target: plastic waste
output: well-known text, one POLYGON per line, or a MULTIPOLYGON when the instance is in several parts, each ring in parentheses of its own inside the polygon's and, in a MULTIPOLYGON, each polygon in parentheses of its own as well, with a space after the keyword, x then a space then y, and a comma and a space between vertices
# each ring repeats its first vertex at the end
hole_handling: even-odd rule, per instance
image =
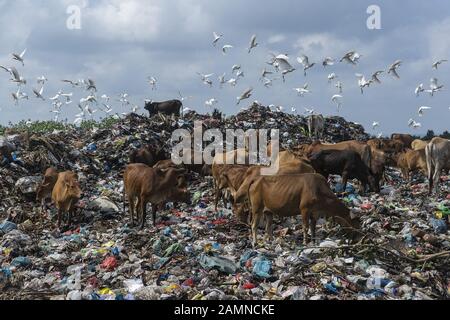
POLYGON ((235 263, 228 259, 221 257, 209 256, 205 254, 201 254, 198 260, 201 266, 206 269, 216 269, 224 273, 231 274, 235 274, 238 269, 237 265, 235 263))

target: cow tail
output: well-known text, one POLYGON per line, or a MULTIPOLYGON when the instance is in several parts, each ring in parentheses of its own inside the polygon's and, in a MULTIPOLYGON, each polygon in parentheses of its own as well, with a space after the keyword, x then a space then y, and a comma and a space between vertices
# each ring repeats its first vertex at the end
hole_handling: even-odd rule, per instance
POLYGON ((428 172, 428 176, 430 184, 431 185, 433 177, 433 162, 432 158, 433 154, 433 148, 434 144, 428 144, 425 149, 427 166, 428 172))

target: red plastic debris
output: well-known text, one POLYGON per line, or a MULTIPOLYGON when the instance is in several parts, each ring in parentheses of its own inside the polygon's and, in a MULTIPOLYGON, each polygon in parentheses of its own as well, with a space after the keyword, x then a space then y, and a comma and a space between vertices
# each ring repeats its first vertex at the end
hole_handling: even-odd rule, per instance
POLYGON ((114 256, 110 256, 105 259, 101 265, 101 268, 111 271, 115 269, 117 266, 118 265, 117 262, 116 258, 114 256))
POLYGON ((99 287, 99 283, 97 278, 95 276, 88 279, 88 284, 94 288, 98 288, 99 287))
POLYGON ((373 206, 371 203, 365 203, 361 205, 361 209, 366 210, 371 210, 373 206))
POLYGON ((256 285, 252 283, 248 282, 243 285, 243 289, 250 290, 256 288, 256 285))
POLYGON ((220 219, 214 220, 212 223, 212 224, 217 225, 222 225, 227 223, 228 221, 227 219, 221 218, 220 219))
POLYGON ((192 278, 188 278, 190 279, 185 280, 182 285, 182 286, 187 287, 194 287, 195 285, 195 283, 193 279, 192 278))

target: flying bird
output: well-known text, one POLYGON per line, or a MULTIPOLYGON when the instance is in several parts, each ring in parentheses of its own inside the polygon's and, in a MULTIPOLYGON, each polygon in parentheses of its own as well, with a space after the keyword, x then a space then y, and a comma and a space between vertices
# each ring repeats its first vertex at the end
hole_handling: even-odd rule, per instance
POLYGON ((383 72, 384 74, 384 71, 379 70, 381 71, 377 71, 372 75, 371 79, 375 82, 379 84, 381 84, 381 80, 380 82, 379 77, 383 72))
POLYGON ((65 80, 60 80, 63 82, 68 83, 72 85, 72 87, 77 87, 81 84, 80 83, 79 81, 65 80))
POLYGON ((48 80, 45 76, 41 75, 43 76, 37 78, 37 83, 42 85, 46 84, 44 83, 48 81, 48 80))
POLYGON ((408 123, 408 126, 413 128, 416 129, 421 127, 422 126, 421 123, 419 123, 412 119, 410 119, 408 123))
POLYGON ((244 72, 240 70, 238 70, 236 74, 236 78, 243 77, 241 78, 245 77, 244 72))
POLYGON ((424 111, 427 110, 433 109, 431 107, 423 106, 422 106, 418 109, 418 113, 421 118, 424 114, 424 111))
POLYGON ((231 49, 234 47, 231 45, 225 45, 222 47, 222 51, 225 56, 227 54, 227 50, 231 49))
POLYGON ((13 53, 12 56, 14 61, 15 60, 21 62, 24 67, 24 58, 25 54, 27 51, 27 49, 26 49, 20 54, 13 53))
POLYGON ((374 130, 381 125, 380 124, 379 122, 373 122, 372 125, 373 130, 374 130))
POLYGON ((273 80, 268 78, 264 78, 264 80, 263 84, 266 88, 270 88, 268 87, 272 86, 273 82, 272 84, 273 80))
POLYGON ((306 55, 302 55, 296 59, 301 64, 303 65, 304 75, 305 77, 307 74, 307 70, 311 68, 315 65, 315 63, 311 63, 310 64, 309 59, 306 55))
POLYGON ((436 70, 437 70, 439 65, 443 63, 449 61, 445 59, 441 59, 443 60, 439 60, 433 63, 432 68, 436 70))
POLYGON ((339 112, 342 105, 342 101, 340 100, 344 97, 341 95, 333 95, 331 99, 331 101, 335 103, 337 106, 337 111, 339 112))
POLYGON ((158 80, 153 76, 147 78, 148 80, 149 85, 153 88, 151 89, 154 90, 156 89, 156 87, 158 80))
POLYGON ((430 90, 425 90, 425 92, 428 92, 432 95, 430 96, 434 96, 434 93, 441 91, 444 86, 445 85, 439 85, 438 83, 438 79, 436 78, 431 78, 430 83, 430 90))
POLYGON ((267 75, 272 74, 274 73, 270 71, 268 71, 264 68, 261 74, 261 75, 260 79, 262 80, 268 77, 267 76, 267 75))
POLYGON ((399 78, 401 77, 398 75, 397 68, 401 66, 402 61, 400 60, 398 60, 393 63, 393 64, 389 66, 388 73, 389 74, 391 74, 392 73, 394 77, 399 78))
POLYGON ((45 101, 45 97, 44 99, 43 94, 44 87, 40 87, 42 88, 38 91, 37 89, 33 89, 33 93, 35 94, 36 98, 43 99, 41 100, 45 101))
POLYGON ((338 81, 335 86, 339 91, 340 94, 343 93, 343 86, 342 82, 338 81))
POLYGON ((97 88, 95 83, 92 79, 88 79, 86 83, 86 90, 89 91, 97 92, 97 88))
POLYGON ((230 79, 226 82, 231 85, 233 87, 235 87, 237 84, 237 79, 233 78, 230 79))
POLYGON ((107 104, 109 102, 111 98, 107 95, 105 94, 104 93, 101 97, 101 99, 105 100, 107 104))
POLYGON ((20 87, 22 84, 24 85, 28 82, 21 76, 20 75, 15 67, 12 67, 10 68, 13 78, 9 80, 13 81, 11 82, 17 83, 20 87))
POLYGON ((423 83, 421 83, 415 90, 415 95, 418 96, 420 95, 420 93, 425 91, 423 83))
POLYGON ((218 101, 218 100, 214 98, 210 98, 212 99, 207 100, 205 103, 206 106, 211 107, 219 102, 218 101))
POLYGON ((305 113, 310 115, 314 114, 315 110, 314 112, 314 109, 303 108, 305 109, 305 113))
POLYGON ((223 34, 218 34, 215 32, 213 32, 213 36, 214 38, 213 42, 213 46, 216 46, 217 42, 223 37, 223 34))
POLYGON ((201 78, 203 83, 210 86, 211 88, 213 84, 213 82, 209 78, 214 75, 214 73, 210 74, 202 74, 197 72, 197 73, 201 78))
POLYGON ((332 81, 333 80, 337 78, 337 75, 334 73, 332 73, 328 75, 328 82, 331 83, 332 81))
POLYGON ((355 51, 349 51, 341 58, 339 62, 341 62, 345 61, 348 63, 353 64, 351 65, 356 65, 359 60, 361 56, 360 54, 355 51))
POLYGON ((334 59, 330 57, 326 57, 322 63, 323 67, 330 66, 334 65, 335 61, 334 59))
POLYGON ((252 49, 257 47, 259 45, 256 40, 256 35, 252 35, 250 42, 250 43, 248 50, 249 55, 250 54, 252 49))
POLYGON ((232 72, 233 74, 236 70, 237 71, 241 69, 241 65, 233 65, 232 68, 232 72))
POLYGON ((367 81, 364 76, 365 75, 359 74, 355 74, 358 79, 358 85, 360 88, 362 95, 364 92, 364 87, 369 87, 372 82, 373 84, 373 80, 372 79, 367 81))
POLYGON ((304 97, 304 95, 311 92, 308 88, 309 86, 309 84, 307 83, 302 87, 295 88, 292 90, 295 90, 297 92, 298 96, 303 97, 304 97))
POLYGON ((249 88, 247 89, 242 93, 240 97, 237 97, 237 105, 239 105, 241 101, 247 99, 251 97, 252 95, 253 88, 249 88))

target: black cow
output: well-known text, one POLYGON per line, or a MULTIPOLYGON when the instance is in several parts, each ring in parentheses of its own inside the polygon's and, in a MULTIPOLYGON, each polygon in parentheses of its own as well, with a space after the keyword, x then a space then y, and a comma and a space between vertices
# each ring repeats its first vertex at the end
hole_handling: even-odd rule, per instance
POLYGON ((309 158, 314 169, 326 178, 331 174, 341 175, 343 182, 343 190, 346 190, 347 180, 350 179, 358 179, 362 184, 365 190, 368 184, 369 184, 371 188, 377 192, 379 192, 379 188, 377 187, 376 182, 370 170, 362 160, 359 154, 354 151, 348 150, 323 150, 319 152, 312 154, 309 158))
POLYGON ((180 112, 183 105, 181 101, 177 100, 168 100, 170 101, 160 102, 156 102, 150 101, 146 102, 145 107, 145 109, 149 112, 150 116, 153 116, 159 113, 160 113, 171 116, 173 115, 178 116, 180 116, 180 112))

